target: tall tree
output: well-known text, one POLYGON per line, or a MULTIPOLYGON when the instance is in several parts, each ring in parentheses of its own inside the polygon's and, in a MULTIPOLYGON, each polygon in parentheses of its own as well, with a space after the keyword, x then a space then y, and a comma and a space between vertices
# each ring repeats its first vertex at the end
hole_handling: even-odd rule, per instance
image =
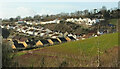
POLYGON ((94 9, 94 14, 97 13, 97 9, 94 9))
POLYGON ((86 10, 88 9, 84 10, 84 14, 87 15, 88 14, 88 10, 86 10))
POLYGON ((8 37, 10 33, 8 30, 3 28, 2 30, 2 34, 3 38, 8 38, 8 37))
POLYGON ((11 23, 12 22, 15 20, 12 18, 9 19, 11 23))

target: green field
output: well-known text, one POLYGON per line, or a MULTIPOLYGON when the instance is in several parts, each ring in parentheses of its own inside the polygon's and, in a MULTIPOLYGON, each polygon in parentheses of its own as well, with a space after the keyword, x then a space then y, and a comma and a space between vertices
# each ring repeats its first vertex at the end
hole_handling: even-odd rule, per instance
MULTIPOLYGON (((36 67, 40 66, 51 67, 66 66, 71 67, 71 66, 73 67, 78 66, 76 67, 83 66, 81 67, 93 66, 97 66, 97 57, 98 53, 97 50, 98 46, 100 50, 100 55, 102 60, 100 61, 104 64, 104 63, 110 64, 109 63, 114 66, 115 63, 111 63, 115 60, 114 59, 116 60, 117 57, 116 52, 118 50, 114 49, 114 48, 118 46, 118 33, 113 33, 111 34, 105 34, 98 37, 89 38, 84 40, 73 41, 57 45, 55 45, 48 47, 41 48, 27 51, 21 52, 19 52, 15 55, 17 55, 15 59, 16 60, 18 61, 21 66, 31 66, 31 64, 36 67), (110 60, 112 61, 108 61, 108 59, 110 60)), ((104 65, 102 65, 104 66, 106 65, 104 65)))
POLYGON ((118 21, 118 19, 111 19, 109 20, 110 24, 112 24, 117 25, 118 21))

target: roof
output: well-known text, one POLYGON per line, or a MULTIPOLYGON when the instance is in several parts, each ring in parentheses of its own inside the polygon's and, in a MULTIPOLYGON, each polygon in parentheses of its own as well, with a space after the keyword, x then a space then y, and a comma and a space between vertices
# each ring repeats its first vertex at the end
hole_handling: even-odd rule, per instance
POLYGON ((82 37, 84 38, 88 38, 93 35, 89 34, 82 37))
POLYGON ((67 36, 72 40, 77 40, 72 36, 67 36))
POLYGON ((53 34, 55 35, 51 35, 54 36, 59 36, 59 34, 53 34))
POLYGON ((63 42, 67 42, 67 40, 63 37, 57 37, 63 42))
POLYGON ((17 40, 13 40, 14 44, 18 44, 18 41, 17 40))
POLYGON ((112 27, 116 25, 110 24, 108 24, 108 26, 112 26, 112 27))
POLYGON ((24 29, 25 30, 29 28, 26 27, 22 29, 24 29))
POLYGON ((20 38, 20 36, 15 36, 11 39, 14 39, 19 40, 20 38))
POLYGON ((35 32, 38 32, 40 30, 35 30, 35 32))
POLYGON ((53 34, 53 32, 48 33, 51 34, 53 34))
POLYGON ((17 44, 15 44, 15 47, 18 48, 25 48, 23 44, 21 43, 17 44))
POLYGON ((60 42, 56 39, 50 39, 54 42, 60 42))
POLYGON ((42 39, 44 40, 39 40, 44 44, 49 44, 48 40, 42 39))
POLYGON ((45 33, 47 31, 41 31, 41 33, 45 33))
POLYGON ((23 44, 22 43, 18 43, 18 42, 19 41, 15 40, 13 41, 16 48, 25 48, 23 44))
POLYGON ((29 31, 34 31, 34 29, 30 29, 29 31))
POLYGON ((18 40, 22 42, 23 42, 27 40, 27 38, 23 37, 22 37, 18 40))
POLYGON ((36 44, 36 40, 28 39, 28 41, 25 41, 26 43, 31 45, 32 46, 36 44))

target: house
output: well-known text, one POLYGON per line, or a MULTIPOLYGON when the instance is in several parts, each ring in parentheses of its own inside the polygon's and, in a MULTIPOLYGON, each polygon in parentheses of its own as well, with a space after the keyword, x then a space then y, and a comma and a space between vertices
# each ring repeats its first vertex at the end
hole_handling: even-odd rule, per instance
POLYGON ((66 37, 64 38, 68 41, 70 41, 72 40, 68 37, 66 37))
POLYGON ((32 25, 32 22, 26 22, 26 24, 31 25, 32 25))
POLYGON ((63 37, 58 37, 58 39, 60 43, 63 42, 67 42, 67 40, 63 37))
POLYGON ((46 46, 50 44, 48 40, 44 39, 39 40, 42 42, 43 46, 46 46))
POLYGON ((36 41, 33 39, 29 39, 25 41, 29 48, 30 47, 34 47, 36 45, 36 41))
POLYGON ((20 20, 16 23, 21 24, 25 23, 24 22, 23 20, 20 20))
POLYGON ((68 33, 68 36, 72 36, 74 35, 70 33, 69 35, 68 33))
POLYGON ((53 39, 49 39, 51 40, 53 44, 57 44, 60 43, 58 39, 57 39, 51 38, 53 39))
POLYGON ((76 40, 73 36, 68 36, 69 39, 73 41, 76 40))
POLYGON ((21 30, 23 33, 27 33, 26 32, 28 28, 26 27, 25 27, 21 30))
POLYGON ((41 37, 45 35, 46 31, 41 31, 40 34, 41 37))
POLYGON ((48 33, 53 32, 51 30, 47 29, 44 30, 48 32, 48 33))
POLYGON ((68 32, 65 32, 64 35, 65 38, 68 34, 68 32))
POLYGON ((35 40, 36 44, 36 46, 43 46, 43 43, 39 40, 35 40))
POLYGON ((14 41, 18 41, 16 42, 21 43, 26 47, 28 46, 26 42, 24 42, 28 39, 27 38, 18 36, 15 36, 11 39, 14 41))
POLYGON ((3 24, 2 26, 1 24, 1 28, 4 28, 3 24))
POLYGON ((82 36, 82 40, 85 40, 83 39, 94 37, 96 35, 93 33, 89 33, 87 34, 82 36))
POLYGON ((100 30, 96 32, 98 33, 96 34, 100 35, 104 34, 104 32, 100 30))
POLYGON ((34 30, 33 33, 33 35, 37 36, 38 34, 39 32, 40 34, 40 30, 34 30))
POLYGON ((18 42, 18 43, 22 43, 25 47, 26 48, 28 46, 26 42, 24 42, 28 39, 24 37, 20 37, 19 41, 18 42))
POLYGON ((55 34, 51 36, 51 38, 55 38, 59 37, 59 34, 55 34))
POLYGON ((56 20, 43 22, 40 22, 40 24, 47 24, 56 23, 60 23, 60 20, 57 20, 56 18, 56 20))
POLYGON ((50 39, 48 39, 48 41, 52 46, 54 44, 52 40, 50 39))
POLYGON ((49 35, 48 36, 50 37, 55 33, 51 32, 47 34, 49 35))
POLYGON ((25 49, 25 48, 24 44, 20 43, 19 44, 17 40, 13 40, 13 43, 12 48, 15 49, 25 49))
POLYGON ((33 35, 33 33, 34 29, 30 29, 27 31, 25 32, 29 34, 29 35, 33 35))
POLYGON ((20 38, 20 36, 15 36, 11 39, 14 40, 19 40, 20 38))

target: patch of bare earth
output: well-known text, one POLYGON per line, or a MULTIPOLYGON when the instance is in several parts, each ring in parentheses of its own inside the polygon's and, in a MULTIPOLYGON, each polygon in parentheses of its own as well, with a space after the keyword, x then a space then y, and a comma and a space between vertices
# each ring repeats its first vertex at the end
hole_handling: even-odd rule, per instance
POLYGON ((101 61, 100 63, 102 67, 117 67, 118 61, 117 63, 118 59, 118 46, 115 47, 105 51, 103 55, 100 57, 101 61))

